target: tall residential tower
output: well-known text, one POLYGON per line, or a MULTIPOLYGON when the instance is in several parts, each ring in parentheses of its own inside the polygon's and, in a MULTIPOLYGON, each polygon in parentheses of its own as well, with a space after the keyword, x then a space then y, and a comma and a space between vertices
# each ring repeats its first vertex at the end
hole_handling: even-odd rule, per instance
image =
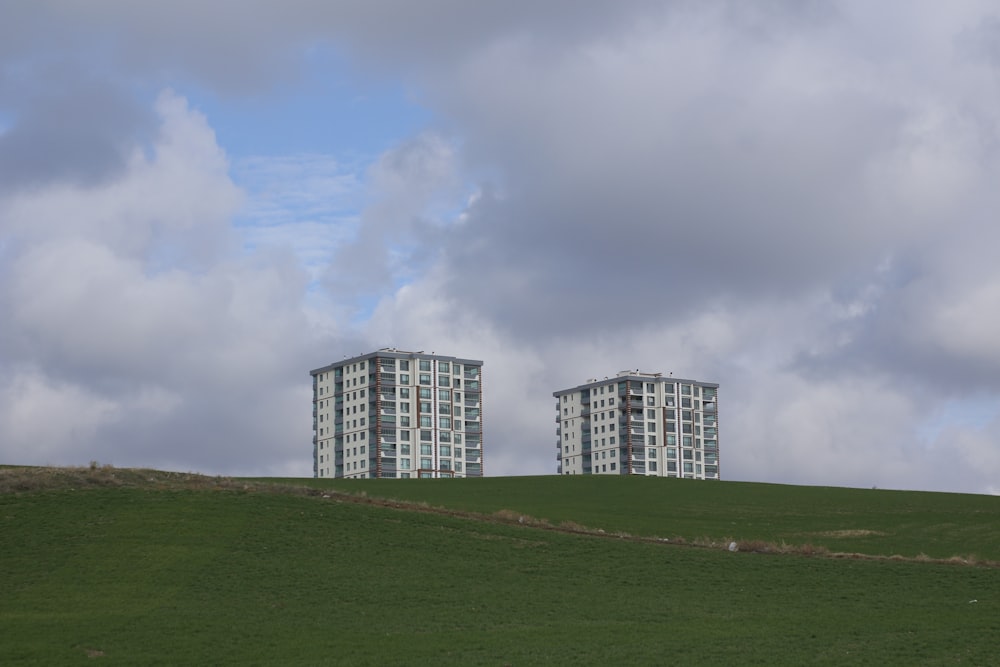
POLYGON ((314 477, 403 478, 481 477, 483 473, 482 361, 385 348, 310 371, 313 381, 313 443, 314 477))
POLYGON ((563 474, 630 474, 719 480, 718 410, 717 406, 718 384, 663 376, 659 373, 644 373, 637 371, 622 371, 613 378, 593 379, 580 386, 555 392, 556 404, 558 473, 563 474))

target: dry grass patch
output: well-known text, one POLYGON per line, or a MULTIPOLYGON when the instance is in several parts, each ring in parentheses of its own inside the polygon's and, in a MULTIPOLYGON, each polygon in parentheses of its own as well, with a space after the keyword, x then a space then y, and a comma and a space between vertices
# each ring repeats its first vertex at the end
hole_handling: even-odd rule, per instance
POLYGON ((843 529, 839 530, 835 530, 816 532, 809 534, 823 537, 836 538, 854 538, 872 536, 885 536, 887 533, 880 531, 865 529, 843 529))

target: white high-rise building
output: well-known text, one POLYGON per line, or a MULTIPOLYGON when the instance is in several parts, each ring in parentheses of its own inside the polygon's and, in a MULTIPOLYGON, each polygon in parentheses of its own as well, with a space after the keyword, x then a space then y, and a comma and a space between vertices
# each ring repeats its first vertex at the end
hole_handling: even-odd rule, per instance
POLYGON ((558 470, 559 474, 630 474, 719 480, 718 384, 667 377, 659 373, 644 373, 637 371, 622 371, 612 378, 594 379, 574 388, 553 392, 557 402, 558 470))
POLYGON ((482 477, 483 470, 482 361, 385 348, 310 371, 313 381, 313 452, 315 477, 400 478, 482 477))

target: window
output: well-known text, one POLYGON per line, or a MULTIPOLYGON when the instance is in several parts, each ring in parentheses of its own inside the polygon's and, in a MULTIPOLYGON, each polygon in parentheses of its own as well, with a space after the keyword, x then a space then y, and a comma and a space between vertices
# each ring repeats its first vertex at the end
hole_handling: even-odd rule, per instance
POLYGON ((451 442, 451 431, 443 431, 439 433, 439 442, 451 442))
POLYGON ((609 444, 613 445, 617 443, 616 442, 614 435, 609 438, 609 444))
POLYGON ((693 471, 693 463, 687 462, 686 461, 683 465, 683 472, 686 473, 692 473, 693 471))
POLYGON ((682 410, 682 420, 687 421, 691 421, 692 417, 692 411, 690 410, 682 410))
POLYGON ((682 432, 685 433, 692 433, 692 425, 689 423, 683 423, 682 426, 682 432))
POLYGON ((438 397, 439 401, 451 402, 451 389, 439 389, 438 393, 438 397))
POLYGON ((442 373, 450 373, 451 370, 449 362, 439 361, 438 364, 438 371, 442 373))
POLYGON ((399 390, 399 394, 400 398, 405 399, 409 399, 410 397, 410 392, 409 388, 400 388, 399 390))
POLYGON ((425 399, 429 401, 432 397, 432 390, 428 388, 419 388, 419 398, 424 401, 425 399))
POLYGON ((410 425, 410 417, 406 416, 401 416, 400 419, 400 426, 405 427, 409 427, 410 425))
POLYGON ((419 360, 419 371, 431 371, 431 360, 419 360))
POLYGON ((438 379, 438 387, 446 387, 450 386, 450 381, 449 376, 440 375, 438 379))
POLYGON ((668 384, 664 384, 664 392, 669 394, 673 394, 675 391, 675 385, 672 383, 666 383, 668 384))
POLYGON ((647 430, 651 432, 655 432, 656 430, 656 422, 648 422, 647 426, 647 430))
POLYGON ((440 414, 447 415, 451 416, 451 405, 446 403, 439 403, 439 407, 438 412, 440 414))
POLYGON ((420 451, 421 455, 432 455, 432 444, 420 444, 420 451))
POLYGON ((443 457, 451 457, 451 447, 442 445, 439 449, 439 455, 443 457))
POLYGON ((451 429, 451 417, 440 416, 439 419, 439 428, 444 429, 451 429))
POLYGON ((399 363, 399 369, 402 371, 408 371, 409 369, 409 361, 407 360, 400 360, 399 363))
POLYGON ((420 440, 425 442, 432 441, 432 432, 429 430, 420 430, 420 440))
POLYGON ((400 468, 403 470, 409 470, 411 465, 411 458, 401 458, 400 463, 400 468))
POLYGON ((462 434, 458 433, 454 433, 454 441, 455 445, 462 444, 462 434))
MULTIPOLYGON (((648 445, 652 446, 656 446, 657 442, 656 437, 655 435, 649 435, 647 436, 648 440, 648 445)), ((655 452, 654 450, 654 454, 655 456, 655 452)))
POLYGON ((683 446, 688 447, 692 446, 692 437, 688 435, 684 435, 683 437, 682 435, 682 442, 683 446))
POLYGON ((443 470, 451 470, 451 461, 447 460, 442 460, 440 461, 440 465, 439 467, 443 470))
POLYGON ((616 470, 616 464, 615 462, 611 462, 610 464, 610 468, 612 471, 616 470))
POLYGON ((649 458, 655 458, 656 456, 656 449, 649 449, 647 454, 649 458))
POLYGON ((432 425, 431 417, 428 415, 424 415, 419 417, 420 424, 419 424, 421 428, 430 428, 432 425))
POLYGON ((407 373, 401 373, 399 377, 400 379, 400 383, 403 384, 409 384, 410 382, 410 375, 407 373))
MULTIPOLYGON (((400 453, 403 455, 410 455, 411 451, 410 446, 409 444, 402 444, 400 447, 400 453)), ((403 438, 408 440, 410 438, 406 437, 408 438, 403 438)), ((408 431, 407 434, 408 436, 408 431)))
POLYGON ((420 458, 420 467, 423 469, 429 469, 433 466, 430 458, 420 458))
POLYGON ((655 461, 649 461, 647 464, 648 468, 650 472, 656 472, 657 470, 657 462, 655 461))
POLYGON ((656 414, 655 410, 651 409, 650 409, 648 410, 647 411, 647 419, 648 419, 652 420, 656 418, 656 414))
POLYGON ((410 411, 410 403, 408 402, 401 402, 400 405, 400 411, 404 413, 409 413, 410 411))
POLYGON ((608 404, 609 406, 614 405, 614 401, 615 401, 614 397, 610 397, 608 400, 608 404))
POLYGON ((462 472, 463 468, 462 466, 463 466, 462 462, 458 460, 457 459, 454 463, 454 470, 457 472, 462 472))
POLYGON ((419 384, 424 385, 431 385, 431 374, 425 374, 421 373, 419 376, 419 384))
POLYGON ((428 400, 428 402, 420 401, 420 413, 428 413, 432 412, 431 404, 428 400))

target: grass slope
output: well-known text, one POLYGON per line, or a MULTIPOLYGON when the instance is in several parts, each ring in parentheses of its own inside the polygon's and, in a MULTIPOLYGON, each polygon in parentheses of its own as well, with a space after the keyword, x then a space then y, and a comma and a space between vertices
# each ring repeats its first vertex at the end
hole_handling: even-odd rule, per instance
POLYGON ((393 498, 489 514, 504 510, 546 520, 556 525, 567 521, 610 532, 683 539, 690 542, 762 541, 795 545, 813 544, 832 551, 888 556, 947 558, 1000 561, 1000 497, 980 495, 702 481, 648 477, 588 476, 540 476, 524 477, 440 480, 296 480, 316 487, 393 498))
POLYGON ((304 490, 166 473, 97 470, 54 475, 44 483, 0 484, 0 664, 283 664, 407 665, 636 664, 992 664, 1000 628, 1000 580, 995 569, 912 562, 844 560, 738 553, 581 535, 362 503, 352 497, 307 495, 304 490))

